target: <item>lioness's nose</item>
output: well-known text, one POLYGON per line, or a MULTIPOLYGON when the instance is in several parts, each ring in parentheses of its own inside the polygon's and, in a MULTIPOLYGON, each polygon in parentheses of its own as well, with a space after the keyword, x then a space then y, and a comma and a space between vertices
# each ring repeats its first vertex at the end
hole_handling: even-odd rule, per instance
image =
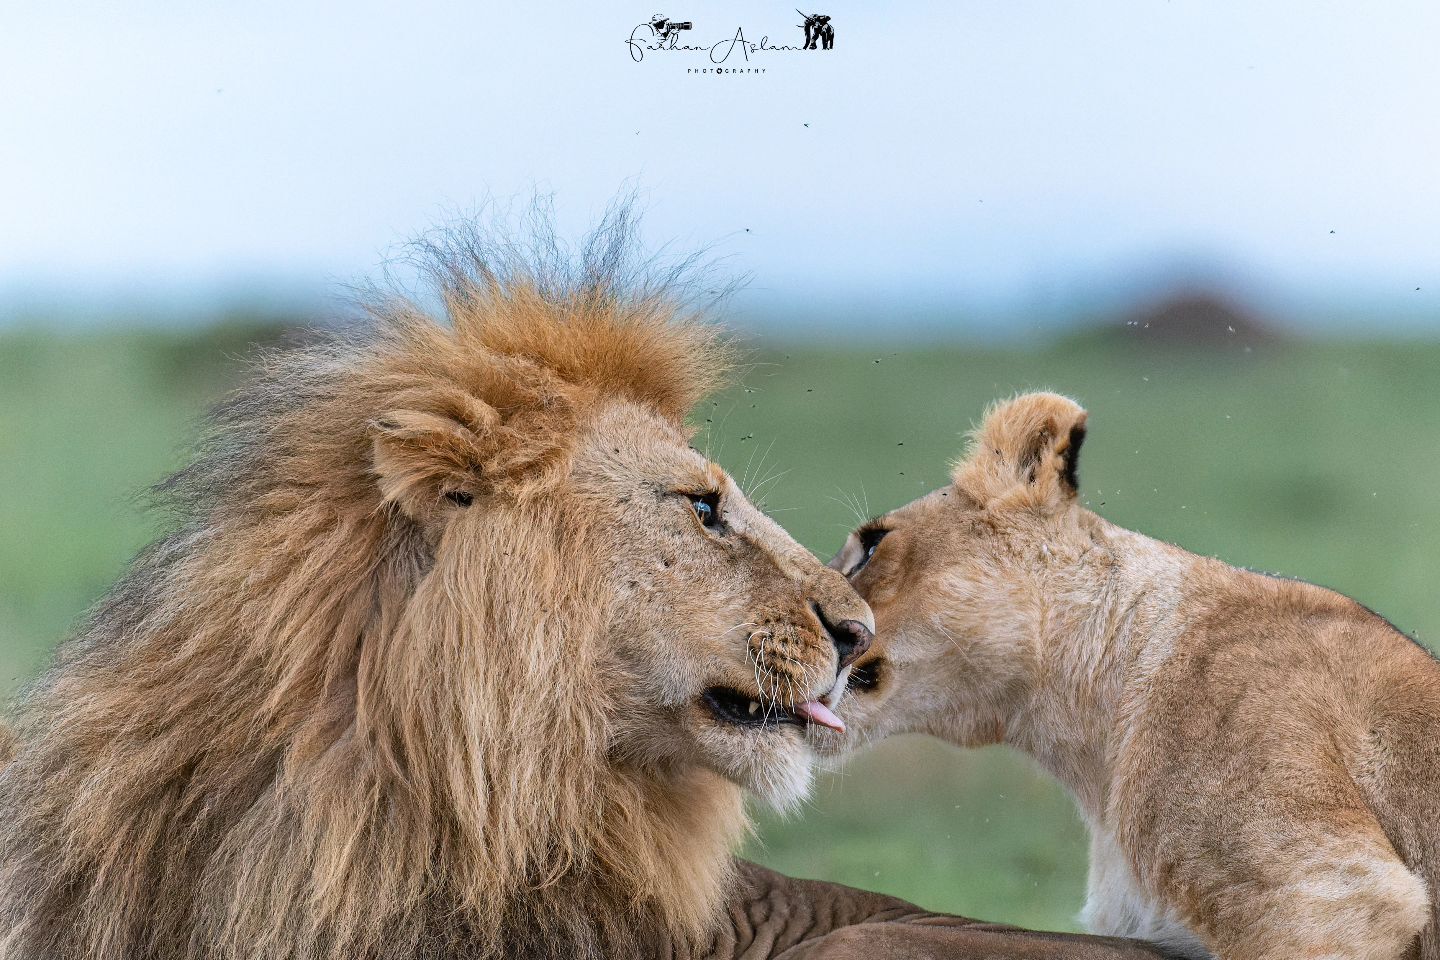
POLYGON ((826 617, 822 608, 817 604, 811 605, 822 627, 836 648, 839 658, 837 672, 848 666, 868 651, 874 639, 873 633, 864 623, 853 619, 846 619, 834 624, 826 617))

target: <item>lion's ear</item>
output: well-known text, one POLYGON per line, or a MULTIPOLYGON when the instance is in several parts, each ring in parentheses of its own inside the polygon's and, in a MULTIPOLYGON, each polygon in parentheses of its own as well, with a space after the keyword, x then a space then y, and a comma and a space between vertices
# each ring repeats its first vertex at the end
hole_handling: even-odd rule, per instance
POLYGON ((390 410, 371 421, 373 468, 382 497, 415 519, 424 519, 441 509, 468 506, 480 492, 486 458, 493 454, 493 434, 501 419, 494 409, 473 397, 459 395, 433 398, 423 409, 405 408, 390 410))
POLYGON ((1069 505, 1078 494, 1078 460, 1086 429, 1087 412, 1071 399, 1052 393, 1028 393, 993 407, 973 435, 973 444, 967 456, 954 467, 953 482, 981 503, 1053 509, 1069 505))

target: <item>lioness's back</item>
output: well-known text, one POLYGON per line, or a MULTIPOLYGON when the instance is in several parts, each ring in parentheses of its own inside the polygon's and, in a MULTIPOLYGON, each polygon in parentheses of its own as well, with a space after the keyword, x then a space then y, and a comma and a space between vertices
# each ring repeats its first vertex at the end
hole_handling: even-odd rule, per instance
MULTIPOLYGON (((1362 604, 1319 586, 1234 569, 1204 558, 1196 562, 1194 588, 1182 603, 1174 649, 1153 677, 1127 766, 1127 782, 1135 789, 1126 802, 1134 812, 1150 804, 1157 814, 1136 817, 1135 838, 1149 849, 1183 847, 1216 851, 1222 861, 1233 842, 1237 864, 1259 835, 1284 834, 1285 823, 1319 823, 1336 837, 1369 835, 1378 854, 1387 847, 1426 884, 1434 915, 1440 885, 1440 663, 1426 650, 1362 604), (1236 819, 1234 800, 1254 805, 1246 821, 1236 819)), ((1386 880, 1359 876, 1371 868, 1363 847, 1306 850, 1302 842, 1288 853, 1300 861, 1311 854, 1337 861, 1355 855, 1357 880, 1384 891, 1386 880)), ((1440 956, 1434 919, 1425 931, 1426 957, 1440 956)))

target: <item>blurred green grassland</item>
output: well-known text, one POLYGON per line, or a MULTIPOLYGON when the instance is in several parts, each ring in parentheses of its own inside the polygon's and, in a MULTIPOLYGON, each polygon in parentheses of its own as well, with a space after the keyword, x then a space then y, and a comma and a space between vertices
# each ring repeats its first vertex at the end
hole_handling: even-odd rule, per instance
MULTIPOLYGON (((1246 352, 1237 344, 1149 347, 1109 331, 1021 349, 918 344, 899 349, 753 344, 752 362, 735 388, 696 411, 700 444, 751 487, 802 543, 828 558, 860 516, 883 512, 943 483, 967 431, 989 402, 1027 388, 1052 388, 1078 398, 1092 413, 1081 466, 1082 494, 1090 506, 1116 522, 1235 564, 1309 579, 1354 596, 1425 642, 1440 636, 1440 606, 1433 583, 1440 556, 1440 510, 1433 492, 1440 465, 1440 344, 1274 342, 1246 352)), ((0 691, 9 692, 43 665, 49 651, 164 522, 142 509, 144 489, 184 462, 204 408, 237 382, 254 329, 234 326, 198 332, 0 332, 0 691)), ((884 890, 934 908, 1034 926, 1073 929, 1084 886, 1084 830, 1067 796, 1026 762, 1002 749, 969 753, 910 737, 880 747, 823 780, 802 813, 784 820, 764 813, 747 854, 785 871, 884 890)))

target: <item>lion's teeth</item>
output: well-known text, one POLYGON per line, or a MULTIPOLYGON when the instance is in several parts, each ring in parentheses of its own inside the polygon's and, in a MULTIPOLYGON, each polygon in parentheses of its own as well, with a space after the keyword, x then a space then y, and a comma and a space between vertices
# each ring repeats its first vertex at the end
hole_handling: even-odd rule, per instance
POLYGON ((748 714, 753 716, 759 712, 760 708, 760 704, 752 699, 748 704, 748 714))

